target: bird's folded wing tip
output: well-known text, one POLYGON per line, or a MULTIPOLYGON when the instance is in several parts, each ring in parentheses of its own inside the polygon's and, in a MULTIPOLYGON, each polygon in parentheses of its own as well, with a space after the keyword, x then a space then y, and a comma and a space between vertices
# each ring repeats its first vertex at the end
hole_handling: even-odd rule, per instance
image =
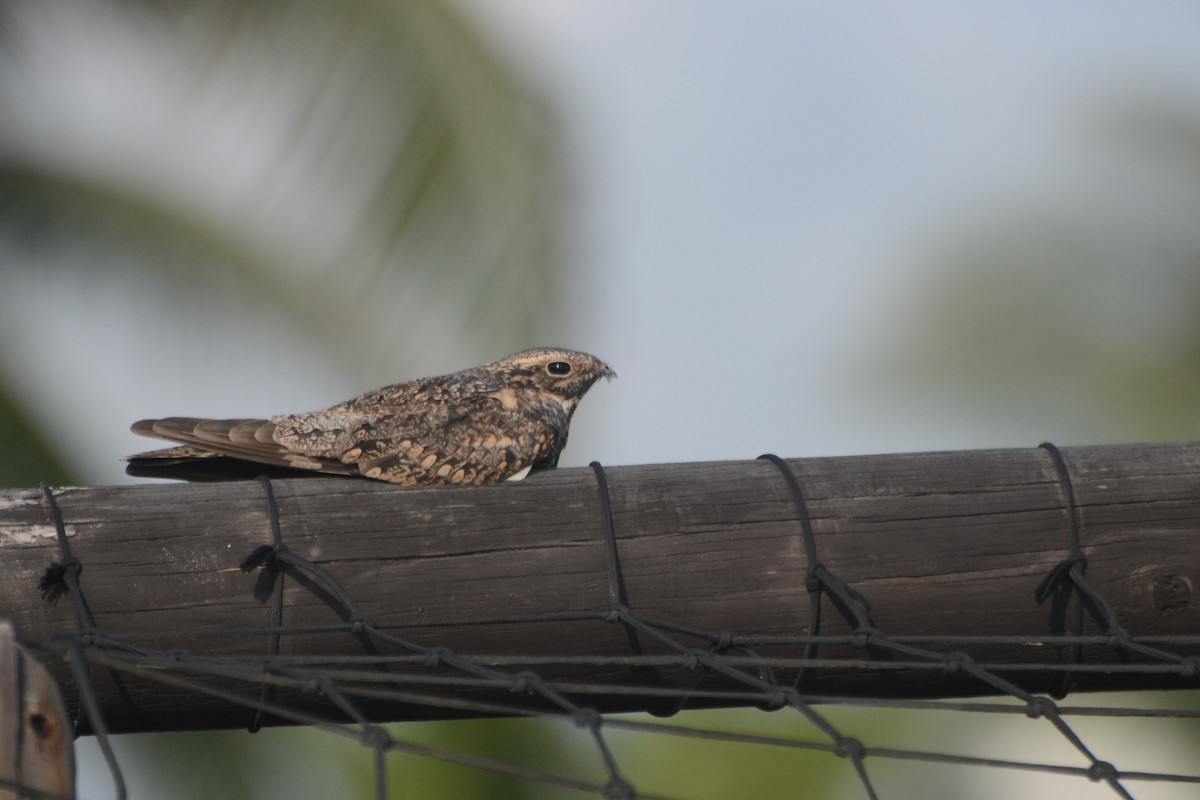
POLYGON ((130 427, 130 431, 136 434, 147 436, 154 436, 153 427, 158 420, 152 419, 144 419, 134 422, 130 427))

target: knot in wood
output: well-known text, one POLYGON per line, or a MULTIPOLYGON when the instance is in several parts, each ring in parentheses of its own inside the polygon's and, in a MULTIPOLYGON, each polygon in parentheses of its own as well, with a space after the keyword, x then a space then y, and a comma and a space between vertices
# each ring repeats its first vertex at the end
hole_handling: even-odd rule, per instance
POLYGON ((1189 607, 1191 595, 1191 584, 1185 575, 1175 571, 1168 571, 1156 574, 1152 591, 1153 607, 1164 616, 1169 616, 1179 612, 1189 607))
POLYGON ((57 733, 59 729, 53 718, 44 714, 36 712, 31 712, 26 715, 26 726, 40 742, 48 740, 57 733))

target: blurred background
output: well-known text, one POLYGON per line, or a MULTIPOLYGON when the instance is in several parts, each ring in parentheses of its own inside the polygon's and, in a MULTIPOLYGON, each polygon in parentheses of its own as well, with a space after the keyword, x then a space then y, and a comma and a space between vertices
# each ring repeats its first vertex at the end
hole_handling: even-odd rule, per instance
MULTIPOLYGON (((575 419, 561 466, 752 458, 766 450, 790 457, 895 451, 1195 439, 1200 433, 1200 8, 1193 2, 954 3, 918 0, 893 8, 864 3, 497 0, 269 0, 0 2, 0 485, 126 483, 119 457, 154 445, 127 432, 130 422, 149 415, 257 416, 322 407, 386 383, 473 366, 528 346, 551 344, 592 351, 616 367, 620 380, 595 387, 575 419)), ((370 754, 305 730, 121 737, 117 747, 135 798, 363 797, 370 792, 370 754)), ((684 797, 861 797, 846 764, 824 757, 617 737, 616 750, 639 788, 684 797)), ((598 776, 595 754, 568 724, 495 722, 397 726, 397 737, 598 776)), ((1053 777, 879 765, 885 797, 1108 797, 1109 789, 1053 777)), ((1026 720, 956 732, 919 716, 852 714, 839 719, 872 741, 964 748, 1002 758, 1018 743, 1046 754, 1045 725, 1026 720)), ((394 797, 559 797, 543 788, 407 756, 392 761, 394 797)), ((1196 734, 1130 723, 1084 736, 1103 759, 1106 745, 1163 754, 1195 752, 1196 734)), ((734 714, 697 722, 812 738, 797 719, 734 714)), ((89 739, 80 741, 81 798, 112 794, 89 739)), ((1184 797, 1154 786, 1138 797, 1184 797)))

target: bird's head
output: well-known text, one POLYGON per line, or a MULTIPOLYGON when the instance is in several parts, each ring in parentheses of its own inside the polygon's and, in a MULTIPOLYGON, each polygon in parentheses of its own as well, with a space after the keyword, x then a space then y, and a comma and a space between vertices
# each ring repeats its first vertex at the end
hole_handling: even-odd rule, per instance
POLYGON ((556 398, 569 413, 593 384, 601 378, 615 379, 616 374, 606 363, 588 353, 554 348, 537 348, 520 352, 493 363, 490 367, 504 376, 509 385, 525 386, 556 398))

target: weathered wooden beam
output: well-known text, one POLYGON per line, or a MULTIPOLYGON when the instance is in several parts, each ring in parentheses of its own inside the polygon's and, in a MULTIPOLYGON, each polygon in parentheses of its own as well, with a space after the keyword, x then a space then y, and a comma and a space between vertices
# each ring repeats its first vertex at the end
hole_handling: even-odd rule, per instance
POLYGON ((56 684, 49 672, 18 643, 12 624, 0 617, 0 800, 41 797, 74 798, 74 765, 70 722, 56 684))
MULTIPOLYGON (((376 625, 421 646, 474 655, 513 673, 528 669, 547 679, 619 687, 609 694, 580 694, 581 702, 604 709, 671 706, 619 690, 633 685, 691 687, 698 673, 681 665, 564 664, 554 656, 605 657, 671 655, 671 650, 603 619, 610 606, 609 562, 596 478, 588 469, 561 469, 493 487, 406 489, 364 480, 325 478, 275 480, 283 544, 328 570, 376 625)), ((825 567, 868 599, 873 625, 888 636, 1041 637, 1071 631, 1063 595, 1039 605, 1034 589, 1067 554, 1068 507, 1049 453, 1030 448, 790 460, 810 509, 818 554, 825 567)), ((766 460, 617 467, 607 469, 623 587, 635 615, 711 633, 758 637, 753 656, 775 659, 779 681, 791 683, 804 644, 769 638, 804 635, 808 617, 807 564, 794 501, 778 469, 766 460)), ((257 576, 238 569, 251 550, 273 541, 263 485, 253 482, 56 489, 84 596, 101 632, 140 647, 199 655, 262 657, 268 651, 270 626, 273 604, 254 599, 257 576)), ((1200 610, 1193 592, 1200 578, 1200 444, 1064 447, 1075 490, 1087 579, 1105 596, 1126 632, 1134 636, 1200 636, 1200 610)), ((31 490, 0 493, 0 615, 10 616, 32 641, 74 635, 79 628, 71 601, 45 602, 36 588, 44 569, 62 558, 44 496, 31 490)), ((254 715, 239 707, 129 674, 94 667, 92 680, 114 731, 246 725, 254 715)), ((987 691, 975 681, 934 670, 825 666, 805 674, 805 690, 872 695, 960 695, 987 691)), ((1041 692, 1060 686, 1070 647, 993 642, 922 644, 924 648, 968 651, 977 662, 1031 665, 1006 676, 1041 692)), ((357 635, 313 629, 280 636, 279 651, 285 657, 403 653, 357 635)), ((284 582, 283 624, 291 628, 344 623, 329 596, 291 575, 284 582)), ((1196 686, 1197 678, 1117 670, 1073 673, 1080 689, 1196 686)), ((362 703, 373 716, 419 718, 471 713, 410 703, 362 703)), ((513 700, 511 693, 420 685, 424 694, 513 700)), ((1122 658, 1101 642, 1076 654, 1086 664, 1117 664, 1122 658)), ((848 634, 851 629, 827 603, 820 634, 848 634)), ((821 647, 821 657, 866 658, 866 651, 849 645, 821 647)), ((423 676, 456 676, 454 670, 418 664, 391 667, 423 676)), ((1200 653, 1194 638, 1158 646, 1187 657, 1200 653)), ((257 687, 219 679, 214 685, 257 698, 257 687)), ((72 708, 78 703, 67 672, 61 672, 72 708)), ((1083 633, 1103 632, 1088 612, 1083 633)), ((678 634, 689 646, 705 648, 709 641, 678 634)))

